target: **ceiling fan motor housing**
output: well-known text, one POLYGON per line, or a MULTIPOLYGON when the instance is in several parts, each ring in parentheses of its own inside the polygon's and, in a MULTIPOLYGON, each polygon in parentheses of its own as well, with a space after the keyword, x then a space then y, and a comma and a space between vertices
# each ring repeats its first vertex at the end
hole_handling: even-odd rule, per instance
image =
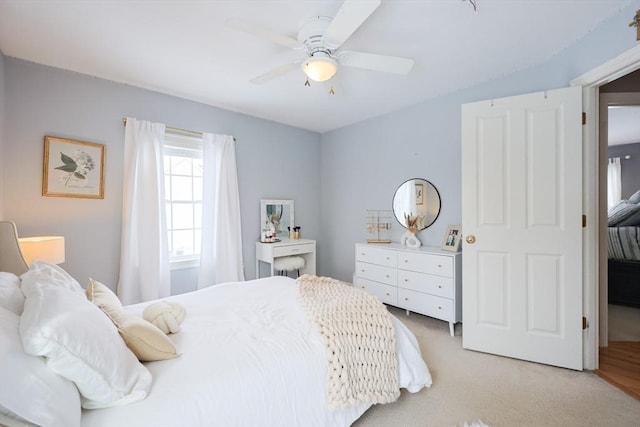
POLYGON ((297 40, 301 43, 307 46, 309 55, 311 56, 315 53, 321 51, 328 55, 331 55, 332 51, 323 44, 324 35, 332 20, 331 18, 322 16, 317 16, 309 19, 303 27, 299 30, 297 40))

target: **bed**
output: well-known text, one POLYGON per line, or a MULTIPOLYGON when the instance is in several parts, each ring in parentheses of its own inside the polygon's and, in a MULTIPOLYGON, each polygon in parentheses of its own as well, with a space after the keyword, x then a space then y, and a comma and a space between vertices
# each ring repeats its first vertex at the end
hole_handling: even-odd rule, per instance
MULTIPOLYGON (((178 357, 140 364, 150 373, 151 384, 146 397, 133 402, 121 399, 117 405, 94 409, 80 409, 81 395, 60 403, 61 394, 78 392, 63 380, 61 387, 64 393, 49 393, 49 398, 40 388, 34 392, 15 368, 7 368, 14 360, 26 358, 46 378, 60 380, 59 376, 49 371, 42 358, 21 354, 14 348, 14 355, 2 355, 4 368, 0 368, 0 424, 12 425, 16 419, 48 419, 44 424, 91 427, 122 425, 133 426, 203 426, 214 425, 239 426, 349 426, 372 405, 366 402, 334 410, 329 409, 327 373, 328 364, 327 345, 301 305, 297 293, 296 280, 279 276, 250 281, 225 284, 163 299, 185 309, 186 314, 180 326, 180 332, 168 336, 179 353, 178 357), (78 411, 77 418, 63 414, 65 404, 68 412, 78 411), (14 399, 21 394, 23 399, 14 399)), ((396 318, 391 316, 395 340, 398 386, 413 393, 431 385, 431 377, 414 335, 396 318)), ((0 223, 0 269, 6 276, 23 273, 26 267, 14 253, 15 226, 11 223, 0 223)), ((20 325, 15 316, 0 306, 0 324, 4 324, 4 341, 10 340, 24 331, 32 288, 29 273, 22 276, 22 287, 27 295, 20 325)), ((152 302, 122 307, 128 316, 141 316, 152 302)), ((127 382, 136 384, 134 388, 148 380, 144 375, 127 374, 127 382)), ((12 347, 5 342, 0 351, 10 352, 12 347)), ((44 266, 42 270, 52 271, 56 267, 44 266)), ((56 297, 45 296, 49 302, 56 297)))
POLYGON ((610 304, 614 304, 640 308, 640 190, 626 200, 622 200, 608 212, 608 228, 607 232, 608 246, 608 300, 610 304))

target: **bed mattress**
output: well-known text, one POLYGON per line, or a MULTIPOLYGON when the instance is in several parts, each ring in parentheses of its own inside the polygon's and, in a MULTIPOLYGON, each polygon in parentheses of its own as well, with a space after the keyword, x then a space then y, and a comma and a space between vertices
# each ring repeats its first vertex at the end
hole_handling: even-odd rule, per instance
MULTIPOLYGON (((153 376, 153 386, 146 400, 125 406, 83 411, 82 422, 83 427, 140 426, 349 426, 370 406, 364 405, 337 411, 327 410, 327 360, 323 343, 297 301, 295 280, 284 277, 271 277, 252 281, 224 284, 164 299, 182 304, 187 312, 179 333, 170 335, 181 355, 175 359, 146 363, 153 376)), ((431 385, 431 377, 414 336, 399 320, 394 317, 398 351, 400 386, 414 393, 431 385)), ((126 312, 140 315, 149 302, 125 307, 126 312)))

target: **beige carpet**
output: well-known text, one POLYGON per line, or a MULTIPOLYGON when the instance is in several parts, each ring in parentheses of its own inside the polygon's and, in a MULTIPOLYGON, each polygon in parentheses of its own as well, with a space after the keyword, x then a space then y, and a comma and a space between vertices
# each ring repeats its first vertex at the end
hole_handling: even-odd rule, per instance
POLYGON ((465 422, 481 421, 492 427, 563 426, 593 426, 640 427, 640 401, 634 399, 588 371, 579 372, 516 360, 462 349, 460 325, 456 325, 456 337, 449 336, 447 323, 416 314, 406 316, 403 310, 390 307, 390 311, 405 323, 418 338, 423 357, 430 369, 433 379, 433 386, 413 395, 404 391, 398 401, 387 405, 377 405, 369 409, 353 426, 360 427, 462 427, 465 422))

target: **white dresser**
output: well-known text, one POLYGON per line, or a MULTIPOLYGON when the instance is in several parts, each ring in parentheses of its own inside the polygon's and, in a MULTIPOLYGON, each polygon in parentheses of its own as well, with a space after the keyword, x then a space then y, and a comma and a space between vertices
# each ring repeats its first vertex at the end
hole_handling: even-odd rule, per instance
POLYGON ((450 332, 454 336, 454 324, 462 320, 461 253, 446 252, 434 247, 408 248, 398 243, 384 244, 375 244, 357 243, 355 247, 355 256, 356 264, 353 280, 355 285, 377 296, 385 303, 449 322, 450 332))

